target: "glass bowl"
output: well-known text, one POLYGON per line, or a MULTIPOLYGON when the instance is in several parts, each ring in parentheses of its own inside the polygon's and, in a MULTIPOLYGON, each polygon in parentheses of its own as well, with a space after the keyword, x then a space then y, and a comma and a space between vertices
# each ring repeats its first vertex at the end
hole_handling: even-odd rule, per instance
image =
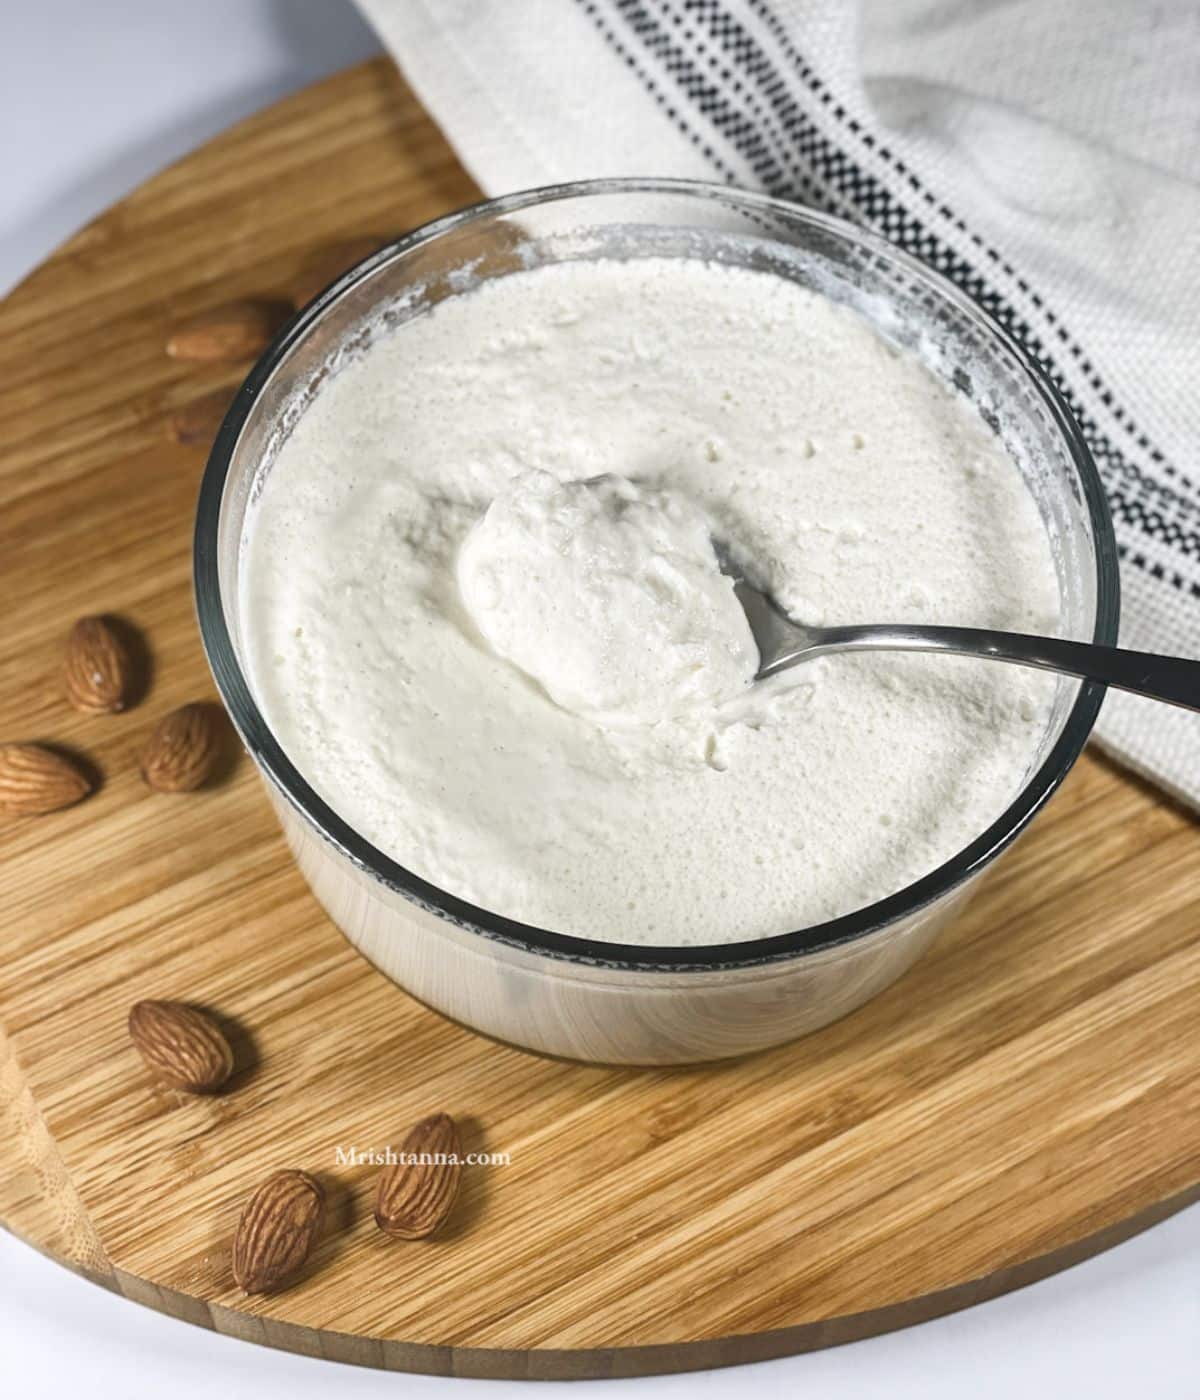
POLYGON ((1050 539, 1060 586, 1064 635, 1110 644, 1116 641, 1119 604, 1116 552, 1106 499, 1085 442, 1050 381, 995 324, 949 283, 884 241, 838 219, 730 187, 640 178, 560 185, 492 200, 438 219, 368 257, 298 313, 252 369, 219 431, 203 478, 195 534, 195 584, 202 637, 220 694, 261 775, 300 868, 335 923, 376 966, 423 1002, 479 1031, 534 1050, 591 1061, 651 1064, 695 1062, 743 1054, 797 1037, 850 1012, 901 976, 969 897, 979 877, 1017 836, 1066 775, 1087 740, 1103 696, 1103 686, 1061 679, 1036 762, 1010 806, 965 848, 909 887, 844 917, 777 936, 705 947, 649 946, 593 941, 519 923, 440 890, 367 842, 308 785, 268 727, 247 682, 239 626, 238 587, 245 516, 281 444, 325 380, 382 334, 403 334, 403 324, 478 281, 543 263, 599 256, 697 256, 773 271, 854 306, 890 341, 910 348, 972 403, 1009 449, 1032 491, 1050 539))

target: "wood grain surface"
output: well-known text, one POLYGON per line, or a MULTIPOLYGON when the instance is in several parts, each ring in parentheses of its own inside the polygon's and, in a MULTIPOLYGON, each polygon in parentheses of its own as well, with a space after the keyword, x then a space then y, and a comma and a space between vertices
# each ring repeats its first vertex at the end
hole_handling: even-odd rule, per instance
POLYGON ((261 1342, 378 1366, 469 1375, 592 1376, 715 1365, 811 1348, 906 1324, 1005 1290, 1084 1256, 1197 1197, 1200 1160, 1200 833, 1184 811, 1090 755, 931 956, 869 1007, 798 1044, 718 1067, 655 1071, 590 1067, 539 1058, 473 1035, 414 1003, 355 954, 317 907, 290 861, 248 759, 195 795, 158 795, 138 777, 138 750, 158 717, 183 702, 214 697, 193 618, 189 576, 190 524, 205 448, 169 440, 171 414, 240 378, 244 367, 179 363, 163 352, 175 322, 232 298, 278 296, 324 241, 412 226, 477 196, 470 180, 388 62, 338 76, 250 120, 157 177, 75 237, 0 306, 0 739, 57 743, 86 755, 103 779, 94 797, 58 815, 0 823, 4 955, 0 968, 0 1217, 19 1235, 124 1295, 201 1324, 261 1342), (375 1168, 338 1166, 337 1149, 396 1146, 416 1119, 442 1109, 461 1120, 468 1149, 509 1152, 510 1165, 468 1169, 449 1229, 429 1242, 388 1241, 370 1219, 375 1168), (279 1296, 243 1299, 230 1278, 230 1241, 242 1200, 261 1177, 282 1166, 313 1171, 329 1191, 329 1221, 306 1276, 279 1296), (140 997, 192 1000, 227 1020, 240 1068, 224 1094, 196 1099, 155 1086, 125 1035, 127 1008, 140 997), (62 697, 61 648, 73 618, 98 611, 123 617, 147 639, 152 667, 146 698, 121 716, 82 717, 62 697))

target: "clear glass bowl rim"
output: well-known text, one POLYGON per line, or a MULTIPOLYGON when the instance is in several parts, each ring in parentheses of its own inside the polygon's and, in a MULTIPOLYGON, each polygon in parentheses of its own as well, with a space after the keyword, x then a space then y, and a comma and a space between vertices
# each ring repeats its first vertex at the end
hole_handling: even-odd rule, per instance
POLYGON ((309 786, 285 755, 258 708, 237 659, 222 606, 218 566, 218 530, 224 489, 239 435, 269 379, 286 355, 354 285, 385 263, 462 226, 538 205, 593 196, 656 194, 711 200, 743 212, 776 213, 852 242, 903 268, 1004 348, 1025 371, 1067 445, 1083 492, 1096 560, 1096 612, 1092 641, 1108 645, 1117 642, 1120 599, 1118 557, 1109 507, 1093 458, 1071 413, 1046 374, 1007 333, 950 282, 886 240, 847 221, 788 201, 723 184, 666 178, 594 179, 537 188, 479 202, 431 221, 384 246, 345 273, 282 329, 243 382, 218 432, 201 483, 194 538, 194 587, 202 640, 221 696, 252 757, 301 816, 357 867, 418 906, 484 938, 553 958, 630 971, 704 971, 763 966, 847 945, 914 914, 978 873, 1009 845, 1060 785, 1087 741, 1106 691, 1101 683, 1083 682, 1054 747, 1002 814, 973 841, 926 876, 887 897, 838 918, 787 933, 737 942, 698 946, 622 944, 567 935, 516 921, 472 904, 429 883, 366 841, 309 786))

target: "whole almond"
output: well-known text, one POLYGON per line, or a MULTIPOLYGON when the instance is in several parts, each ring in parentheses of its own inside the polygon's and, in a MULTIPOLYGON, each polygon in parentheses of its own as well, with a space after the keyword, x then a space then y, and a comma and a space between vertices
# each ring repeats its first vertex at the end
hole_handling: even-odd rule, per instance
POLYGON ((346 271, 382 247, 390 239, 382 235, 364 235, 317 248, 305 261, 289 287, 297 307, 306 305, 346 271))
POLYGON ((59 810, 80 801, 92 790, 92 782, 76 763, 64 755, 37 744, 0 744, 0 810, 19 815, 39 815, 59 810))
POLYGON ((417 1239, 431 1235, 444 1223, 456 1199, 461 1177, 461 1155, 459 1135, 453 1119, 443 1112, 422 1119, 409 1133, 399 1153, 399 1161, 385 1166, 378 1179, 374 1217, 380 1229, 390 1236, 403 1239, 417 1239))
POLYGON ((216 1023, 206 1014, 181 1002, 145 1000, 135 1004, 129 1013, 128 1028, 131 1039, 149 1068, 173 1086, 194 1093, 211 1093, 218 1089, 233 1071, 234 1057, 228 1041, 216 1023))
POLYGON ((233 1245, 232 1266, 235 1280, 246 1293, 254 1294, 274 1291, 289 1282, 303 1266, 319 1233, 325 1206, 324 1192, 319 1182, 303 1170, 277 1171, 253 1192, 242 1213, 233 1245))
POLYGON ((173 358, 195 362, 237 361, 251 359, 259 356, 292 313, 290 303, 270 300, 239 300, 215 307, 177 326, 167 340, 167 354, 173 358))
POLYGON ((169 435, 175 441, 183 445, 210 445, 237 393, 235 385, 218 389, 192 400, 173 412, 168 422, 169 435))
POLYGON ((214 704, 193 703, 177 708, 158 722, 142 755, 141 770, 146 783, 157 791, 173 793, 191 791, 200 786, 211 776, 220 759, 224 729, 221 713, 214 704))
POLYGON ((88 714, 117 713, 126 707, 131 683, 131 662, 124 644, 109 622, 101 617, 84 617, 75 622, 68 637, 65 666, 65 687, 68 700, 75 709, 88 714))

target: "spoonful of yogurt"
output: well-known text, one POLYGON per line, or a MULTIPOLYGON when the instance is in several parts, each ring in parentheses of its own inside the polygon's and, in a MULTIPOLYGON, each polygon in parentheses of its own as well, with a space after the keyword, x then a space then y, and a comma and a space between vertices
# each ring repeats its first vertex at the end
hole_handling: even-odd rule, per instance
POLYGON ((545 471, 517 475, 473 527, 458 556, 458 582, 467 610, 491 647, 535 679, 558 705, 608 726, 661 721, 701 704, 721 705, 762 680, 824 654, 873 650, 940 652, 988 658, 1088 679, 1200 711, 1200 662, 1058 638, 965 627, 898 624, 807 627, 788 616, 743 574, 724 547, 713 542, 707 517, 689 498, 610 474, 564 484, 545 471))
POLYGON ((563 483, 548 472, 535 470, 516 475, 471 529, 460 550, 456 566, 460 595, 476 627, 491 648, 533 678, 557 705, 606 726, 652 724, 701 705, 720 703, 750 689, 759 668, 759 651, 731 578, 721 572, 705 514, 688 497, 610 474, 563 483))

